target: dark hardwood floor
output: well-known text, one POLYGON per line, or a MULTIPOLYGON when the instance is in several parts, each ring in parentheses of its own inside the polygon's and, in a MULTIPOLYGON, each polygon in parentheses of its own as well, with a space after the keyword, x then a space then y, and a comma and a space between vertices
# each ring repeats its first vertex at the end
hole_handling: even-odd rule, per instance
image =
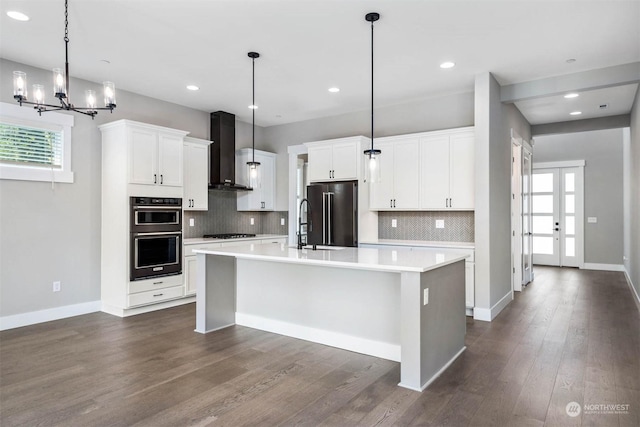
POLYGON ((238 326, 206 335, 194 333, 195 309, 194 304, 123 319, 99 313, 0 332, 0 426, 167 426, 246 425, 371 426, 376 425, 471 426, 640 426, 640 315, 622 273, 536 267, 536 279, 491 323, 467 320, 466 352, 422 394, 398 387, 399 364, 389 361, 238 326), (591 405, 628 404, 629 410, 621 414, 585 413, 591 405), (566 407, 572 400, 584 406, 578 417, 567 416, 566 407))

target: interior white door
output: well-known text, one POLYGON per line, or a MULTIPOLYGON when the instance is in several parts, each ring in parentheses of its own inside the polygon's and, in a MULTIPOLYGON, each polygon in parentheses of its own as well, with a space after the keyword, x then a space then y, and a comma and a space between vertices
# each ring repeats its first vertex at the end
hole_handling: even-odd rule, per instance
POLYGON ((523 147, 522 156, 522 246, 522 261, 523 285, 527 284, 533 280, 532 259, 532 204, 531 198, 532 188, 532 153, 523 147))
POLYGON ((514 143, 512 146, 512 189, 511 212, 512 242, 512 286, 514 291, 522 291, 522 285, 522 228, 522 162, 521 160, 522 146, 514 143))

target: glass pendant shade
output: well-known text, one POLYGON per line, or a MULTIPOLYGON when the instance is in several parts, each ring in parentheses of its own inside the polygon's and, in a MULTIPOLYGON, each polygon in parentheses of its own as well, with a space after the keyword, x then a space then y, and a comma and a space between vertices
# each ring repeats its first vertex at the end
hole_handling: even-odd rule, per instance
POLYGON ((104 92, 104 103, 106 108, 111 108, 116 106, 115 86, 113 82, 107 81, 103 82, 104 92))
POLYGON ((40 105, 44 104, 45 96, 44 86, 39 84, 34 84, 32 87, 33 95, 36 105, 40 105))
POLYGON ((93 90, 85 90, 86 106, 89 110, 90 111, 95 111, 96 107, 96 92, 93 90))
POLYGON ((252 162, 247 162, 246 166, 247 172, 247 179, 248 187, 256 189, 260 187, 260 162, 250 161, 252 162))
POLYGON ((14 98, 18 98, 27 99, 27 80, 26 73, 19 71, 13 71, 13 88, 14 98))
POLYGON ((65 77, 64 70, 57 68, 53 68, 53 85, 54 93, 55 97, 60 98, 66 98, 66 82, 65 77))
POLYGON ((381 181, 381 160, 380 162, 381 150, 367 150, 364 152, 365 156, 365 178, 367 182, 372 183, 377 183, 381 181))

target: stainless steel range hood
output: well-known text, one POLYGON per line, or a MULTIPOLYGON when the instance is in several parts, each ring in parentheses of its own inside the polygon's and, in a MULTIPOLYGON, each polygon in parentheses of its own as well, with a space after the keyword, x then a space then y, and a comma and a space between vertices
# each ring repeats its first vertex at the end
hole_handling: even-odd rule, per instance
POLYGON ((209 174, 209 190, 235 191, 251 191, 251 188, 241 185, 235 183, 235 115, 227 112, 219 111, 211 113, 211 140, 216 143, 210 145, 209 174))

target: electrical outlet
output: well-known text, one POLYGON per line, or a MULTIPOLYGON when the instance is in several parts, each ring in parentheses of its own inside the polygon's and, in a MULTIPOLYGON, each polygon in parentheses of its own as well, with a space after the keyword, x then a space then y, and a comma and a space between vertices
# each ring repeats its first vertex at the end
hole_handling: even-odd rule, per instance
POLYGON ((190 218, 189 221, 189 226, 192 227, 195 225, 195 220, 194 218, 190 218))
POLYGON ((588 217, 587 220, 588 223, 597 223, 597 217, 588 217))
POLYGON ((443 229, 445 228, 444 224, 444 220, 440 219, 441 220, 436 220, 435 223, 436 228, 443 229))
POLYGON ((53 292, 59 292, 61 289, 61 282, 59 281, 54 281, 53 284, 53 292))
POLYGON ((250 225, 254 225, 255 223, 255 221, 253 217, 251 217, 250 220, 250 225))
POLYGON ((285 218, 281 218, 280 223, 281 226, 284 226, 285 224, 285 218))
POLYGON ((396 228, 397 226, 397 219, 392 219, 391 222, 391 226, 392 228, 396 228))
POLYGON ((429 301, 429 288, 425 288, 423 291, 423 305, 427 305, 429 301))

